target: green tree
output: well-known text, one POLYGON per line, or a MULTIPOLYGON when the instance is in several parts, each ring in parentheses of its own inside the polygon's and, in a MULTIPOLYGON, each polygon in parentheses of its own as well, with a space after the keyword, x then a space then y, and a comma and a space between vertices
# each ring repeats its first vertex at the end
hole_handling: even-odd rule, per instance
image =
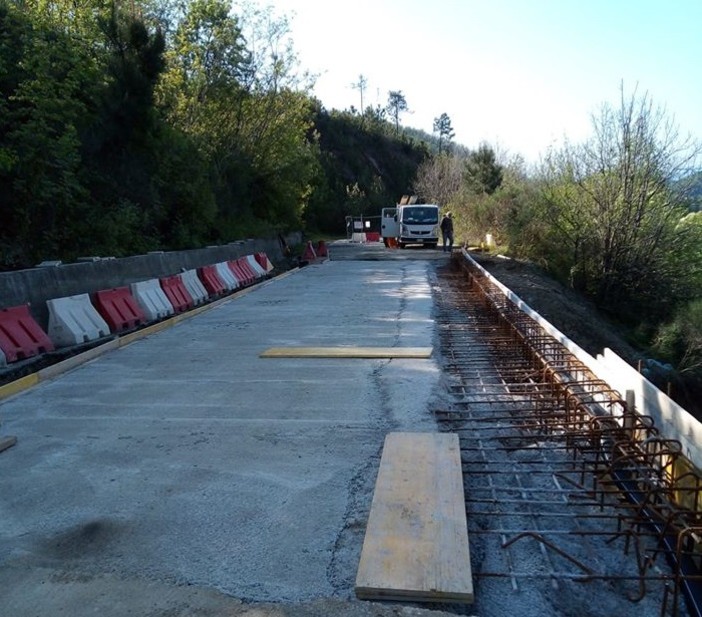
POLYGON ((623 90, 619 107, 604 106, 599 115, 593 119, 594 136, 581 146, 567 145, 547 158, 544 171, 543 220, 548 221, 551 232, 549 258, 559 263, 558 270, 568 269, 575 284, 591 294, 600 305, 638 319, 641 315, 640 304, 650 316, 664 312, 676 301, 670 287, 675 276, 668 268, 669 255, 677 243, 677 226, 685 211, 684 185, 674 182, 694 166, 700 150, 694 140, 681 138, 675 126, 663 110, 654 107, 647 95, 625 97, 623 90))
POLYGON ((442 151, 442 146, 445 141, 447 149, 455 134, 453 130, 450 118, 447 113, 444 112, 438 117, 434 119, 433 126, 433 131, 439 135, 439 155, 442 151))
POLYGON ((408 105, 404 95, 403 95, 402 91, 390 91, 388 94, 388 102, 386 108, 390 117, 393 119, 395 126, 395 131, 396 135, 399 135, 399 120, 401 113, 402 113, 408 110, 408 105))
POLYGON ((211 117, 217 113, 222 100, 239 98, 243 92, 241 81, 247 76, 249 59, 238 18, 229 14, 229 4, 223 0, 192 0, 186 4, 184 14, 174 29, 171 48, 166 53, 167 71, 160 85, 159 95, 171 122, 202 141, 203 147, 214 146, 212 125, 220 119, 211 117))
POLYGON ((315 171, 314 149, 307 138, 311 125, 311 102, 306 93, 308 75, 298 72, 297 58, 291 45, 287 20, 273 17, 271 10, 247 4, 239 15, 230 14, 228 3, 221 0, 193 0, 173 34, 174 45, 168 56, 169 69, 163 81, 160 93, 170 121, 176 127, 181 127, 192 137, 211 166, 218 208, 219 228, 224 235, 232 235, 243 226, 270 224, 285 227, 298 224, 309 195, 311 178, 315 171))
POLYGON ((501 165, 497 163, 495 151, 487 144, 484 143, 479 146, 478 150, 471 152, 466 160, 465 169, 465 181, 468 188, 478 194, 484 193, 490 195, 496 191, 502 183, 503 175, 503 169, 501 165))
POLYGON ((2 265, 6 267, 21 266, 80 250, 80 237, 76 243, 73 233, 76 222, 83 219, 87 193, 81 179, 80 136, 91 117, 91 97, 97 81, 94 63, 90 55, 67 34, 48 21, 33 20, 31 11, 0 1, 0 106, 3 112, 0 116, 0 192, 3 196, 3 223, 0 227, 0 243, 3 248, 2 265))

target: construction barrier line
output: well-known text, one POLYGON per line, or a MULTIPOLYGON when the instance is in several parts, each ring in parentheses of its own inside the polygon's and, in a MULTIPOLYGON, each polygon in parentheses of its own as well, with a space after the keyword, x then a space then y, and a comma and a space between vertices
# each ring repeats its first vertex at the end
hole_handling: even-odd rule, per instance
POLYGON ((134 283, 130 286, 133 296, 146 315, 148 321, 155 321, 169 316, 175 313, 173 306, 161 287, 158 279, 150 279, 150 280, 134 283))
POLYGON ((54 344, 29 313, 29 305, 22 305, 0 310, 0 366, 4 366, 9 362, 25 359, 45 352, 54 350, 54 344))
POLYGON ((135 328, 146 322, 146 316, 132 295, 128 286, 121 287, 105 290, 101 290, 95 293, 94 302, 95 307, 102 317, 108 324, 112 333, 116 333, 135 328))
POLYGON ((49 312, 48 335, 57 347, 65 347, 78 345, 105 337, 110 335, 110 327, 92 304, 87 293, 61 298, 51 299, 46 302, 49 312))

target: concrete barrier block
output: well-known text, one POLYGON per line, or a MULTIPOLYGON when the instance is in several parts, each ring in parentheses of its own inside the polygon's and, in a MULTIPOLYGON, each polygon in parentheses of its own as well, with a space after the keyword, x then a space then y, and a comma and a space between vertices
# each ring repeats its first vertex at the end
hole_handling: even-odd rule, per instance
POLYGON ((239 283, 232 272, 227 261, 224 262, 220 262, 215 265, 217 273, 228 290, 233 291, 239 287, 239 283))
POLYGON ((49 312, 48 334, 50 338, 57 347, 63 347, 77 345, 111 335, 109 326, 92 304, 88 293, 72 296, 48 300, 46 304, 49 312))
POLYGON ((174 309, 161 287, 158 279, 150 279, 150 280, 133 283, 130 287, 132 294, 146 316, 147 320, 152 321, 158 320, 174 314, 174 309))
POLYGON ((198 277, 197 271, 193 269, 182 273, 180 275, 184 285, 190 294, 196 306, 203 303, 208 299, 209 294, 198 277))

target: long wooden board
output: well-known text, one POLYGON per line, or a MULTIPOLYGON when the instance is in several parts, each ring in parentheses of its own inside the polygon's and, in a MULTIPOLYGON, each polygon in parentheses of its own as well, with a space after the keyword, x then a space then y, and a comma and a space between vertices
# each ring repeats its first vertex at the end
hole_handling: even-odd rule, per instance
POLYGON ((391 433, 386 436, 358 570, 355 589, 357 596, 362 599, 398 600, 472 603, 474 598, 458 436, 454 434, 430 433, 391 433))
POLYGON ((348 347, 277 347, 271 348, 261 353, 260 357, 268 358, 277 357, 303 357, 326 358, 420 358, 431 358, 432 347, 407 348, 389 347, 358 347, 350 346, 348 347))

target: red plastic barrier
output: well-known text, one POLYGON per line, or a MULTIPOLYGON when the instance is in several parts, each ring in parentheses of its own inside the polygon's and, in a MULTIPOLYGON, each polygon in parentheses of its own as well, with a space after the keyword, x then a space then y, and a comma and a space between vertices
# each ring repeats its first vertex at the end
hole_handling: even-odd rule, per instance
POLYGON ((301 258, 305 261, 314 261, 317 257, 314 249, 310 241, 308 241, 307 245, 303 254, 301 258))
POLYGON ((366 232, 366 242, 379 242, 380 240, 380 233, 378 232, 366 232))
POLYGON ((241 257, 236 260, 237 263, 241 269, 245 274, 250 282, 250 283, 254 283, 258 278, 257 273, 253 270, 245 257, 241 257))
POLYGON ((328 252, 327 247, 324 241, 325 240, 319 240, 317 248, 316 253, 318 257, 328 257, 328 252))
POLYGON ((18 306, 0 310, 0 346, 8 363, 27 358, 43 353, 55 350, 54 345, 48 336, 36 322, 29 312, 29 305, 18 306))
POLYGON ((254 254, 255 259, 257 260, 259 264, 263 267, 266 272, 269 272, 273 270, 273 266, 267 256, 266 252, 259 252, 254 254))
POLYGON ((146 322, 145 314, 132 295, 129 286, 105 290, 101 290, 95 293, 93 304, 98 312, 109 326, 111 332, 115 333, 134 328, 146 322))
POLYGON ((237 263, 233 260, 227 262, 230 269, 234 276, 238 282, 240 287, 245 287, 248 283, 248 278, 243 271, 239 268, 237 263))
POLYGON ((173 306, 175 312, 178 313, 186 311, 194 306, 193 298, 186 288, 182 280, 179 276, 175 276, 160 278, 160 284, 162 289, 173 306))
POLYGON ((227 289, 218 274, 215 265, 210 265, 198 269, 198 275, 205 288, 210 295, 217 296, 226 293, 227 289))

